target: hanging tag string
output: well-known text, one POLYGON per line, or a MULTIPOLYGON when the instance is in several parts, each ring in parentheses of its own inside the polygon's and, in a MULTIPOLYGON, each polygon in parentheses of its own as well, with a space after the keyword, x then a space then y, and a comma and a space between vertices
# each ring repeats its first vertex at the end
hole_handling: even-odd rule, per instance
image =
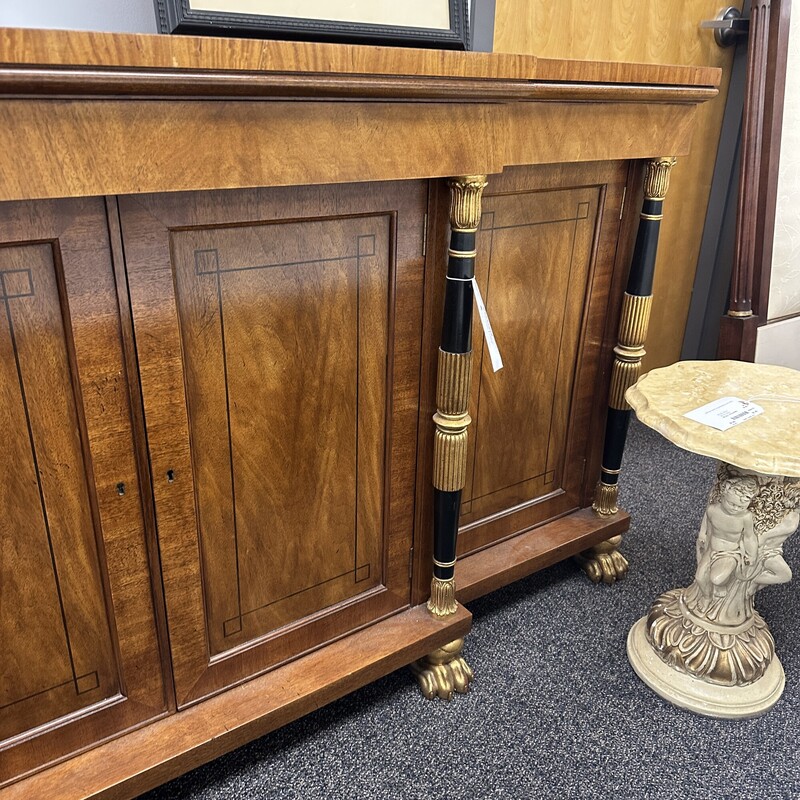
POLYGON ((503 368, 503 363, 482 296, 476 280, 472 277, 471 281, 473 289, 473 293, 479 316, 484 331, 485 343, 489 353, 493 371, 496 372, 503 368))
POLYGON ((485 341, 489 353, 493 371, 496 372, 503 368, 503 363, 482 296, 476 280, 472 278, 455 277, 447 275, 447 280, 452 281, 468 282, 472 284, 474 298, 477 308, 481 324, 484 331, 485 341))

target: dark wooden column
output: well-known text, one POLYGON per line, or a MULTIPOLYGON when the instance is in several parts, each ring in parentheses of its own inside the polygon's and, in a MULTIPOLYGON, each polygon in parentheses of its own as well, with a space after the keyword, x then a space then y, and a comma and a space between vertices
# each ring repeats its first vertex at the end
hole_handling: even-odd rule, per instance
POLYGON ((612 375, 600 481, 597 486, 593 506, 594 511, 601 515, 609 515, 617 512, 618 481, 631 411, 624 394, 639 377, 650 316, 654 271, 664 199, 668 190, 670 171, 675 162, 674 157, 647 161, 644 179, 644 197, 633 257, 623 303, 612 375))
POLYGON ((482 192, 487 183, 484 175, 456 177, 449 181, 451 199, 450 214, 451 229, 441 344, 438 356, 437 403, 433 473, 434 495, 434 542, 433 577, 428 608, 434 615, 445 616, 456 612, 454 573, 456 558, 456 542, 462 490, 465 482, 467 453, 467 428, 471 421, 468 413, 472 363, 473 276, 476 251, 476 233, 479 224, 482 192))
POLYGON ((741 166, 736 213, 736 238, 729 293, 728 309, 721 320, 717 358, 752 361, 755 356, 757 327, 766 323, 767 319, 781 136, 791 2, 787 0, 750 0, 749 44, 745 100, 742 123, 741 166))
MULTIPOLYGON (((433 466, 434 506, 433 578, 427 607, 431 614, 441 617, 455 614, 458 608, 455 593, 456 546, 462 491, 466 479, 467 429, 471 421, 468 411, 472 364, 473 277, 476 252, 476 236, 481 214, 481 196, 487 182, 483 174, 450 178, 450 239, 441 343, 438 358, 433 466)), ((458 639, 410 665, 424 696, 430 699, 437 697, 448 700, 456 693, 466 693, 473 678, 473 672, 462 656, 463 639, 458 639)))
MULTIPOLYGON (((602 516, 611 515, 617 512, 618 483, 631 412, 624 393, 639 377, 651 311, 653 278, 664 199, 668 190, 670 171, 675 162, 675 158, 661 158, 646 162, 644 181, 644 197, 629 277, 623 300, 618 339, 613 365, 600 480, 597 485, 593 505, 594 512, 602 516)), ((621 536, 583 552, 577 559, 592 581, 612 583, 627 572, 627 562, 617 550, 621 536)))

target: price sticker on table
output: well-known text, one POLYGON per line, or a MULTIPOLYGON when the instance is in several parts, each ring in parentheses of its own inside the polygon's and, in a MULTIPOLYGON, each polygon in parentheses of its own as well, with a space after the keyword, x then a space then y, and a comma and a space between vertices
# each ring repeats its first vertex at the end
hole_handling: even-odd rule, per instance
POLYGON ((720 431, 725 431, 763 413, 764 409, 755 403, 734 397, 723 397, 684 414, 685 417, 720 431))

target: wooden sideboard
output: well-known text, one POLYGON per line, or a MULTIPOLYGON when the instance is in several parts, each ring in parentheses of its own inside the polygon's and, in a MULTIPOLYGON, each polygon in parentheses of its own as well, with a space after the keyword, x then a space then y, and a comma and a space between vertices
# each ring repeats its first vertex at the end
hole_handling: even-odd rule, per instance
MULTIPOLYGON (((559 61, 515 56, 333 45, 0 29, 0 416, 5 439, 0 465, 3 513, 0 577, 0 795, 5 798, 131 797, 385 674, 462 639, 471 617, 460 603, 442 614, 429 613, 435 520, 459 527, 455 590, 462 603, 625 531, 627 514, 591 507, 600 468, 614 345, 641 204, 644 161, 688 152, 696 104, 715 96, 719 71, 703 68, 559 61), (448 415, 440 385, 437 431, 459 436, 458 478, 434 476, 434 420, 442 319, 467 342, 463 409, 448 415), (471 289, 458 289, 466 307, 444 297, 453 262, 474 269, 506 366, 493 372, 480 327, 470 333, 471 289), (474 227, 451 216, 448 179, 478 175, 474 227), (455 517, 447 522, 436 492, 456 500, 455 517)), ((635 363, 637 350, 623 341, 616 351, 635 363)), ((437 576, 453 575, 439 554, 437 576)))

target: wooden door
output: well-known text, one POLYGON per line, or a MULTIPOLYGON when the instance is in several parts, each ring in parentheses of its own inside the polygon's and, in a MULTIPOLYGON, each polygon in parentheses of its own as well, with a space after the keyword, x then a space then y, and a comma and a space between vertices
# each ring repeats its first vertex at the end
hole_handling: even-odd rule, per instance
POLYGON ((120 207, 142 383, 178 705, 193 702, 408 605, 420 341, 426 186, 420 183, 297 188, 120 198, 120 207))
MULTIPOLYGON (((623 199, 631 179, 627 162, 611 162, 513 168, 488 177, 477 236, 475 273, 505 366, 495 374, 476 315, 473 336, 473 362, 466 481, 462 496, 457 554, 466 555, 587 505, 597 472, 607 394, 610 358, 629 251, 627 234, 621 234, 623 199)), ((425 370, 421 409, 420 456, 417 524, 421 532, 429 529, 431 510, 430 473, 435 366, 425 370)), ((441 327, 443 253, 439 254, 440 263, 428 270, 425 333, 426 362, 434 365, 441 327)), ((434 241, 445 241, 443 229, 433 233, 434 241)))
POLYGON ((679 159, 673 171, 661 229, 654 287, 654 297, 644 369, 659 367, 679 360, 703 231, 731 71, 734 48, 719 48, 711 31, 698 28, 701 21, 715 18, 722 7, 729 5, 743 6, 741 2, 727 4, 712 0, 620 0, 588 3, 582 0, 496 0, 494 47, 495 52, 526 53, 546 57, 722 67, 723 73, 718 97, 697 107, 691 154, 679 159))
POLYGON ((491 178, 485 194, 477 240, 476 276, 504 361, 503 369, 494 373, 480 326, 476 326, 473 349, 475 355, 470 414, 473 420, 459 531, 459 554, 466 554, 519 531, 582 506, 586 461, 599 442, 592 442, 590 424, 598 403, 594 393, 603 373, 599 356, 604 331, 620 225, 620 211, 627 174, 626 164, 612 163, 539 169, 515 169, 491 178))
POLYGON ((0 784, 161 714, 166 707, 155 623, 117 297, 104 204, 101 199, 0 204, 0 430, 4 431, 0 460, 0 696, 0 784))

